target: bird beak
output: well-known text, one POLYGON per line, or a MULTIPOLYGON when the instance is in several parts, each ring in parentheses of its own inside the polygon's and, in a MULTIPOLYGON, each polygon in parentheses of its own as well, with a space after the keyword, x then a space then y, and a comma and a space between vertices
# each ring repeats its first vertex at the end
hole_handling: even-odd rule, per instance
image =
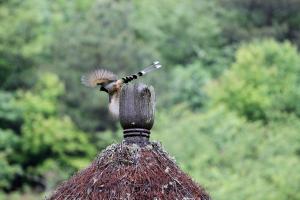
POLYGON ((100 91, 104 91, 104 92, 108 93, 108 91, 105 87, 101 86, 100 89, 100 91))

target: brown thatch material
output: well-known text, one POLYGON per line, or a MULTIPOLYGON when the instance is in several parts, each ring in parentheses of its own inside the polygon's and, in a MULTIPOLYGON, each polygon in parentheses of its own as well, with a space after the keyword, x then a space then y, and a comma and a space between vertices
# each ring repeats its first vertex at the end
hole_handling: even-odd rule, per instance
POLYGON ((58 187, 54 194, 49 198, 50 200, 81 199, 99 200, 106 199, 118 199, 139 200, 150 199, 163 200, 168 199, 172 200, 179 199, 197 199, 206 200, 210 199, 207 193, 198 185, 189 178, 186 174, 181 171, 172 158, 164 151, 159 143, 151 142, 137 144, 124 141, 120 144, 114 144, 106 148, 96 159, 90 166, 78 173, 58 187))

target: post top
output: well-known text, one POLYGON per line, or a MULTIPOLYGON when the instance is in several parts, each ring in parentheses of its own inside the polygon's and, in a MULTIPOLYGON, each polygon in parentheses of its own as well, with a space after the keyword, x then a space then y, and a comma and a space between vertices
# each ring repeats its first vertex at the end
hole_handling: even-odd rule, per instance
POLYGON ((151 129, 153 125, 154 121, 155 94, 152 86, 148 86, 144 84, 140 83, 136 83, 132 84, 128 84, 124 86, 121 91, 120 100, 120 123, 124 130, 124 138, 135 137, 135 138, 142 137, 149 138, 151 129))

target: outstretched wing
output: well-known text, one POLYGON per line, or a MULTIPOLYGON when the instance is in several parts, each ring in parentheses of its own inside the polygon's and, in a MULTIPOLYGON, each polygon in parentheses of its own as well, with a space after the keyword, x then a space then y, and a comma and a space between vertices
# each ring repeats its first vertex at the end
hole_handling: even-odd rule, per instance
POLYGON ((117 80, 117 76, 113 73, 110 71, 103 69, 97 69, 95 70, 90 72, 86 74, 81 77, 81 83, 86 86, 89 87, 95 87, 98 85, 112 81, 116 81, 117 80))

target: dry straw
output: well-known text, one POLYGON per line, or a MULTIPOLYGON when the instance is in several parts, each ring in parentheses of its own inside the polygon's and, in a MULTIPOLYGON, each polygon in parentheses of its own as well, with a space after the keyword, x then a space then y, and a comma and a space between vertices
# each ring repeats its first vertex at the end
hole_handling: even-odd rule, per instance
POLYGON ((206 200, 210 199, 207 193, 199 186, 195 183, 184 173, 179 169, 175 162, 166 151, 164 151, 160 144, 156 142, 151 142, 145 145, 123 142, 119 144, 114 144, 106 148, 95 160, 89 167, 73 176, 72 178, 60 185, 53 195, 48 199, 52 200, 81 199, 100 200, 104 199, 115 200, 132 200, 155 199, 159 200, 168 199, 172 200, 179 199, 197 199, 206 200))

